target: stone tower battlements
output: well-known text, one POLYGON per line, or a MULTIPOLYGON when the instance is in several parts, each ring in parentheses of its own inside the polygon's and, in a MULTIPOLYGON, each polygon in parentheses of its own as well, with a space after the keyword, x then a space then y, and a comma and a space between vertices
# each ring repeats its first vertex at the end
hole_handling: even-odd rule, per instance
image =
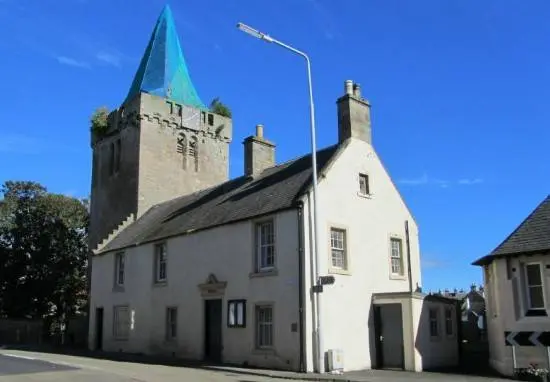
POLYGON ((126 99, 120 107, 108 115, 108 130, 101 137, 91 136, 91 146, 93 151, 90 234, 90 246, 94 250, 132 217, 138 218, 154 205, 181 196, 224 182, 229 179, 229 144, 232 139, 232 119, 211 112, 201 101, 191 81, 180 47, 170 9, 166 6, 157 22, 126 99))

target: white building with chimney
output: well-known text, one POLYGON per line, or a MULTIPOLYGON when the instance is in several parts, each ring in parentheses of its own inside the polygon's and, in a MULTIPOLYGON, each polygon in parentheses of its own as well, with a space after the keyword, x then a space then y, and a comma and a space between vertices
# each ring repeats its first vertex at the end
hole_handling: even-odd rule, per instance
POLYGON ((458 361, 457 309, 453 300, 420 294, 421 279, 418 228, 410 212, 375 151, 371 138, 370 103, 361 96, 359 85, 346 80, 344 93, 338 100, 338 143, 318 151, 318 264, 313 249, 310 213, 312 208, 312 175, 311 154, 283 163, 275 162, 275 144, 267 139, 261 126, 245 142, 245 175, 228 179, 228 155, 232 132, 232 119, 211 112, 201 103, 188 76, 169 8, 165 8, 156 26, 129 93, 121 107, 110 114, 108 132, 93 137, 94 163, 93 167, 91 221, 92 255, 89 345, 91 349, 163 355, 191 359, 300 371, 358 370, 377 367, 417 370, 456 365, 458 361), (159 70, 154 63, 169 62, 159 70), (322 278, 315 279, 315 266, 322 278))

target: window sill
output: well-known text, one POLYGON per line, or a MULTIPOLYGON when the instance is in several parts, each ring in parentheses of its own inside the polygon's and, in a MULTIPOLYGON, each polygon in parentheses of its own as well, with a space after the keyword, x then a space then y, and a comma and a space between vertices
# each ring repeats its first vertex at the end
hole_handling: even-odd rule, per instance
POLYGON ((153 283, 153 287, 166 287, 167 285, 167 281, 156 281, 153 283))
POLYGON ((125 287, 122 285, 116 285, 114 286, 113 287, 112 292, 117 293, 125 292, 125 287))
POLYGON ((278 270, 276 269, 272 269, 270 270, 253 272, 249 273, 249 278, 263 277, 276 276, 278 275, 278 270))
POLYGON ((398 280, 402 281, 407 280, 407 277, 405 275, 391 274, 390 275, 390 280, 398 280))
POLYGON ((373 198, 373 194, 366 194, 359 192, 357 192, 357 195, 362 198, 368 199, 372 199, 373 198))
POLYGON ((351 276, 351 274, 350 270, 335 268, 329 268, 328 271, 329 274, 334 274, 351 276))
POLYGON ((129 339, 129 337, 113 337, 113 340, 117 342, 127 342, 129 339))

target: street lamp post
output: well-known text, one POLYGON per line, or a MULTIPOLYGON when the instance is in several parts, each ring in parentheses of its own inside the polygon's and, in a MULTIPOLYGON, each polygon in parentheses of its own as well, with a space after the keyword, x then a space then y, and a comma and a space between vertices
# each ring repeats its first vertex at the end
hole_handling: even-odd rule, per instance
MULTIPOLYGON (((273 43, 303 57, 306 61, 308 81, 310 110, 311 155, 312 159, 313 189, 312 187, 313 209, 309 208, 311 219, 313 223, 313 249, 315 260, 315 281, 316 285, 320 285, 320 258, 318 248, 319 237, 318 234, 318 215, 317 190, 317 170, 315 121, 312 85, 311 66, 309 57, 303 52, 275 39, 268 35, 250 27, 242 23, 238 23, 237 26, 240 30, 252 36, 270 43, 273 43)), ((316 315, 315 323, 317 366, 317 370, 320 374, 324 372, 324 355, 322 343, 321 318, 321 301, 320 294, 318 291, 314 294, 316 307, 315 311, 316 315)))

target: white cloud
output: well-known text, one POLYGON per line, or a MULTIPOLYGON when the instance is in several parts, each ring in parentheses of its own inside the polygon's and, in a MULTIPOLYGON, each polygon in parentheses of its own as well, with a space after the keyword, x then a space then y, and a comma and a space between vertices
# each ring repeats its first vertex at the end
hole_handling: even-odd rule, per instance
POLYGON ((422 185, 427 184, 429 180, 427 174, 425 174, 417 178, 403 179, 399 180, 398 183, 402 184, 413 185, 422 185))
POLYGON ((448 188, 454 185, 458 185, 467 186, 479 184, 483 183, 483 179, 479 178, 464 178, 457 180, 451 180, 432 178, 425 174, 421 176, 416 178, 407 178, 398 180, 399 185, 400 184, 412 186, 431 185, 437 186, 441 188, 448 188))
POLYGON ((121 65, 121 55, 117 53, 111 53, 103 51, 101 51, 96 54, 96 59, 105 64, 110 65, 116 67, 120 67, 121 65))
POLYGON ((81 68, 90 69, 90 64, 84 61, 80 61, 70 57, 64 56, 55 56, 56 59, 60 64, 70 66, 81 68))

